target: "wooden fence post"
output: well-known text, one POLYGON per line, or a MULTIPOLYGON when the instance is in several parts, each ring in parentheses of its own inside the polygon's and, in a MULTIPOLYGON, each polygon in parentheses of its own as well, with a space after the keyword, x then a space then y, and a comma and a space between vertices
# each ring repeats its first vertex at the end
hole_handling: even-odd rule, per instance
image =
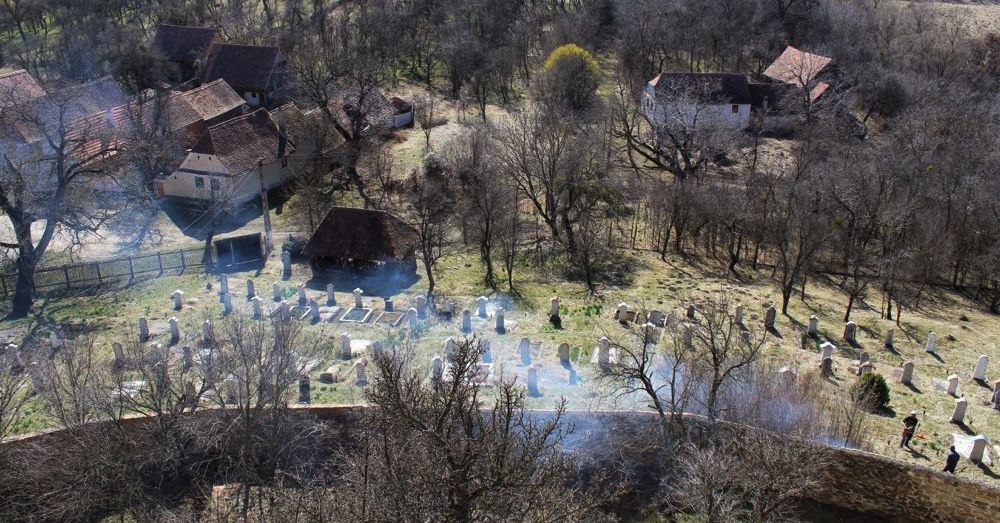
POLYGON ((163 273, 163 269, 161 253, 158 250, 157 255, 157 257, 159 274, 161 277, 163 273))
POLYGON ((67 266, 63 266, 63 271, 67 290, 71 288, 71 284, 68 271, 68 267, 67 266))
POLYGON ((181 263, 182 273, 186 271, 186 263, 184 257, 184 251, 183 249, 179 249, 178 254, 179 252, 181 263))
POLYGON ((98 283, 102 283, 102 277, 100 267, 100 262, 96 262, 92 265, 94 265, 97 275, 98 283))
POLYGON ((128 261, 130 278, 129 280, 130 282, 134 281, 135 277, 134 270, 134 265, 133 260, 131 255, 128 255, 128 261))
POLYGON ((4 275, 0 275, 0 287, 2 287, 3 295, 4 298, 6 298, 8 293, 7 294, 6 281, 4 275))

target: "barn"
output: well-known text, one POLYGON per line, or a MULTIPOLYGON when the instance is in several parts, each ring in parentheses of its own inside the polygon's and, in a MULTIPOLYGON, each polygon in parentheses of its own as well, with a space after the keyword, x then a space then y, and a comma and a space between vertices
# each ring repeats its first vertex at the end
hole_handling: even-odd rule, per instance
POLYGON ((314 276, 319 277, 328 271, 345 268, 360 270, 378 269, 414 273, 416 269, 415 253, 418 245, 418 233, 414 228, 395 216, 385 211, 342 207, 334 207, 328 213, 303 248, 302 255, 308 257, 314 276))

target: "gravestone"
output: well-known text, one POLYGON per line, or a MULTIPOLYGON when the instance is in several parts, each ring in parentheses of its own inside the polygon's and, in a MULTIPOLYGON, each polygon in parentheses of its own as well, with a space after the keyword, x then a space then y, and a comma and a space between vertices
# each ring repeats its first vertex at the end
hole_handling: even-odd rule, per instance
POLYGON ((336 305, 335 291, 333 282, 326 285, 326 303, 325 301, 326 306, 331 306, 336 305))
POLYGON ((951 422, 954 423, 960 424, 964 423, 964 417, 966 413, 967 407, 967 401, 965 397, 957 399, 953 413, 951 417, 951 422))
POLYGON ((796 370, 790 367, 783 367, 778 370, 778 376, 781 383, 787 388, 791 388, 796 384, 797 380, 797 375, 796 370))
POLYGON ((601 337, 599 340, 597 358, 598 366, 602 369, 606 369, 610 367, 610 340, 606 337, 601 337))
POLYGON ((229 293, 229 289, 228 274, 221 274, 219 277, 219 291, 220 301, 222 300, 222 296, 229 293))
POLYGON ((564 342, 559 345, 558 350, 559 359, 562 366, 567 367, 571 366, 570 359, 570 345, 564 342))
POLYGON ((833 372, 833 362, 832 358, 828 357, 823 359, 822 358, 821 367, 821 374, 825 377, 832 376, 833 372))
POLYGON ((282 287, 277 283, 272 284, 272 296, 274 302, 279 302, 283 300, 282 293, 282 287))
POLYGON ((505 310, 502 306, 496 309, 496 332, 499 334, 503 334, 506 332, 505 325, 505 310))
POLYGON ((886 335, 884 343, 885 347, 890 348, 894 347, 894 328, 887 328, 886 335))
POLYGON ((481 358, 484 363, 493 363, 494 360, 491 348, 491 340, 487 339, 481 339, 482 354, 481 358))
POLYGON ((364 308, 363 303, 363 298, 362 298, 364 291, 359 288, 355 288, 352 292, 354 299, 354 307, 359 309, 364 308))
POLYGON ((283 272, 283 278, 286 279, 290 278, 292 272, 291 253, 287 251, 282 251, 281 256, 283 272))
POLYGON ((331 365, 319 375, 319 380, 321 383, 330 384, 337 382, 339 379, 340 366, 336 365, 331 365))
POLYGON ((458 345, 457 344, 452 337, 448 337, 445 341, 445 346, 446 360, 449 362, 453 362, 456 360, 457 356, 458 345))
POLYGON ((349 360, 352 356, 351 341, 351 336, 348 332, 343 332, 340 337, 340 348, 341 358, 345 360, 349 360))
POLYGON ((829 342, 825 342, 820 345, 821 356, 821 360, 828 358, 832 358, 834 352, 837 346, 829 342))
MULTIPOLYGON (((115 364, 119 367, 124 364, 125 360, 125 356, 123 348, 121 344, 117 342, 113 342, 113 348, 114 354, 115 364)), ((17 352, 19 356, 19 352, 15 351, 17 352)))
POLYGON ((190 370, 193 365, 193 357, 191 347, 185 344, 182 348, 182 353, 183 371, 186 372, 190 370))
POLYGON ((407 312, 409 324, 411 330, 416 330, 418 327, 417 309, 410 307, 407 312))
POLYGON ((984 459, 988 442, 986 436, 982 435, 977 435, 972 440, 972 445, 969 456, 970 460, 976 463, 981 463, 984 459))
POLYGON ((171 294, 171 298, 173 299, 174 303, 174 310, 179 311, 183 309, 183 297, 184 293, 178 289, 171 294))
POLYGON ((423 295, 418 295, 416 298, 416 307, 418 314, 418 319, 426 319, 427 315, 427 298, 423 295))
POLYGON ((462 315, 462 331, 467 334, 472 333, 472 315, 470 310, 464 309, 462 315))
POLYGON ((643 342, 646 344, 650 344, 654 345, 658 343, 659 337, 659 329, 653 324, 649 322, 643 323, 642 330, 643 342))
POLYGON ((952 396, 957 396, 959 381, 959 377, 956 375, 950 375, 947 379, 947 384, 948 382, 946 393, 952 396))
POLYGON ((818 337, 818 316, 812 315, 809 319, 807 334, 812 337, 818 337))
POLYGON ((559 296, 553 296, 550 300, 550 306, 549 315, 550 317, 554 316, 556 317, 560 316, 560 312, 561 302, 559 296))
POLYGON ((212 323, 209 319, 205 319, 202 325, 202 329, 203 339, 206 342, 211 342, 214 338, 214 332, 212 323))
POLYGON ((140 342, 144 342, 148 340, 150 336, 149 334, 148 323, 145 317, 140 317, 138 323, 139 334, 139 338, 140 342))
POLYGON ((291 312, 286 302, 280 302, 278 307, 277 314, 278 318, 283 322, 288 322, 291 318, 291 312))
POLYGON ((907 385, 912 384, 914 369, 914 363, 911 361, 906 361, 903 365, 902 373, 900 379, 900 383, 907 385))
POLYGON ((54 350, 62 346, 62 343, 55 331, 50 331, 49 336, 49 341, 50 345, 54 350))
POLYGON ((180 338, 179 323, 177 317, 171 317, 169 321, 169 327, 171 339, 171 343, 176 343, 180 338))
POLYGON ((488 318, 487 307, 488 299, 484 296, 480 296, 477 300, 477 313, 480 318, 488 318))
POLYGON ((744 321, 744 311, 745 313, 744 305, 740 304, 737 304, 735 310, 735 320, 738 325, 743 325, 744 321))
POLYGON ((251 279, 246 279, 246 295, 248 300, 252 299, 256 296, 255 287, 255 282, 251 279))
POLYGON ((843 338, 848 344, 853 345, 857 344, 857 327, 856 323, 852 321, 848 321, 845 325, 845 328, 843 338))
POLYGON ((384 300, 384 310, 387 312, 394 312, 394 304, 393 299, 389 297, 385 297, 384 300))
POLYGON ((688 319, 693 320, 695 320, 696 312, 696 308, 694 304, 689 304, 687 308, 686 314, 688 319))
POLYGON ((529 395, 533 397, 540 397, 541 395, 538 384, 538 376, 539 370, 537 366, 533 365, 527 370, 527 384, 529 395))
POLYGON ((306 291, 306 287, 304 282, 300 282, 297 287, 298 295, 298 305, 301 307, 305 307, 308 302, 306 291))
POLYGON ((309 303, 310 314, 310 318, 312 323, 318 323, 321 321, 320 308, 318 304, 315 300, 310 300, 309 303))
POLYGON ((865 363, 869 362, 870 358, 870 354, 866 351, 862 351, 859 356, 859 365, 863 365, 865 363))
POLYGON ((766 311, 765 316, 765 328, 769 330, 775 330, 776 314, 776 310, 774 306, 769 306, 766 311))
POLYGON ((251 299, 252 311, 254 319, 260 319, 263 317, 262 300, 259 296, 255 296, 255 297, 251 299))
POLYGON ((435 385, 439 385, 443 381, 444 365, 443 360, 438 356, 434 356, 431 361, 431 380, 435 385))
POLYGON ((981 355, 979 358, 974 370, 972 377, 975 380, 980 380, 985 381, 986 377, 986 372, 989 361, 989 357, 986 355, 981 355))
POLYGON ((311 389, 310 380, 308 376, 301 376, 299 380, 299 392, 298 403, 303 404, 307 404, 311 403, 311 389))
MULTIPOLYGON (((682 339, 684 348, 689 350, 693 348, 694 329, 693 326, 687 323, 682 323, 683 341, 682 339)), ((749 331, 741 331, 741 336, 745 342, 749 339, 749 331), (746 333, 745 335, 742 333, 746 333)))
POLYGON ((222 295, 223 311, 223 315, 229 315, 232 311, 232 304, 230 294, 227 293, 222 295))
POLYGON ((364 387, 368 384, 367 375, 366 369, 368 364, 368 359, 364 357, 357 362, 355 366, 356 372, 356 385, 360 387, 364 387))
POLYGON ((519 343, 518 348, 518 352, 520 360, 523 365, 531 365, 531 359, 530 342, 527 337, 522 337, 519 343))
POLYGON ((628 311, 629 309, 626 303, 623 302, 618 304, 617 317, 618 321, 624 324, 628 322, 628 311))
POLYGON ((934 332, 929 333, 927 342, 925 347, 925 351, 929 353, 934 353, 936 350, 936 333, 934 332))

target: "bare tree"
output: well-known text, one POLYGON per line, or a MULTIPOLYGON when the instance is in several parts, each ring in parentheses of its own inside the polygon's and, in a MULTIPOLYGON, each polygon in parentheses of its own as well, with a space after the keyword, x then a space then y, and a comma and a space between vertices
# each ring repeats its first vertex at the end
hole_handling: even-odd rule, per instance
POLYGON ((428 282, 428 297, 433 295, 435 284, 434 271, 438 262, 446 253, 446 248, 449 244, 450 227, 453 220, 453 196, 441 170, 440 160, 431 153, 425 159, 423 173, 412 173, 405 196, 408 208, 414 220, 418 235, 418 253, 423 264, 428 282))

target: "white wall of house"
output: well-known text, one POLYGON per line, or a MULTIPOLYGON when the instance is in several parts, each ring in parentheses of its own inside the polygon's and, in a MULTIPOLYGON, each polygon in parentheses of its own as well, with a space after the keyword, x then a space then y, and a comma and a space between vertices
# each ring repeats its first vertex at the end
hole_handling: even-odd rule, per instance
POLYGON ((262 101, 260 95, 256 92, 246 91, 242 93, 244 99, 248 105, 252 107, 256 107, 260 106, 262 101))
POLYGON ((750 104, 725 104, 697 105, 693 102, 677 101, 675 106, 667 107, 670 101, 657 99, 653 86, 647 85, 642 102, 642 110, 653 125, 660 126, 671 120, 684 119, 692 127, 695 123, 695 117, 698 121, 697 126, 718 126, 736 129, 743 129, 750 125, 751 108, 750 104))
MULTIPOLYGON (((190 153, 177 170, 168 176, 158 181, 158 191, 162 196, 207 201, 226 201, 235 205, 241 205, 259 197, 259 179, 255 171, 238 176, 231 176, 223 164, 213 155, 190 153)), ((281 162, 276 160, 263 166, 264 187, 268 189, 279 187, 285 183, 292 170, 281 166, 281 162)))

